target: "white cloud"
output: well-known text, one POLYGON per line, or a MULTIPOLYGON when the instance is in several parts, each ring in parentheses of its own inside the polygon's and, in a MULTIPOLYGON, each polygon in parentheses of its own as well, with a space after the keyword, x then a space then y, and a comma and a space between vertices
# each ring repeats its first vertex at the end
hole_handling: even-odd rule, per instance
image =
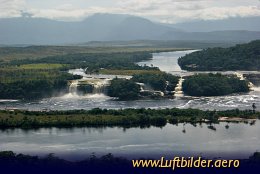
POLYGON ((69 6, 67 5, 65 6, 60 6, 56 8, 48 9, 28 9, 27 11, 32 14, 33 17, 37 17, 53 19, 60 20, 71 20, 69 21, 77 20, 81 20, 93 14, 98 13, 118 13, 120 14, 125 13, 121 10, 116 8, 110 8, 110 9, 102 7, 90 7, 86 9, 82 8, 73 8, 73 6, 69 6))
POLYGON ((235 17, 260 16, 259 2, 251 3, 254 5, 248 5, 248 1, 245 6, 240 0, 231 0, 226 3, 222 0, 218 1, 208 0, 186 0, 182 1, 170 0, 162 0, 158 1, 154 0, 149 1, 147 0, 142 1, 136 0, 129 1, 125 1, 120 4, 121 8, 125 8, 125 11, 130 11, 134 14, 141 16, 143 16, 157 20, 163 22, 167 22, 172 23, 193 20, 212 20, 223 19, 231 17, 235 17))
POLYGON ((237 7, 211 7, 203 9, 189 11, 187 10, 176 10, 170 14, 162 16, 158 16, 158 18, 162 20, 164 22, 172 23, 185 21, 202 20, 213 20, 224 19, 232 17, 245 17, 260 16, 260 10, 259 8, 258 10, 256 6, 241 6, 237 7))
POLYGON ((17 17, 21 16, 21 11, 25 9, 25 0, 0 0, 0 16, 1 18, 6 17, 17 17))
POLYGON ((213 20, 239 16, 241 17, 252 16, 260 16, 260 1, 256 0, 250 0, 246 1, 242 0, 173 0, 106 0, 106 2, 103 0, 89 1, 81 0, 66 0, 62 1, 58 0, 46 1, 39 1, 37 6, 37 1, 27 0, 0 0, 1 5, 0 10, 0 17, 9 17, 20 16, 22 11, 31 13, 33 17, 41 17, 62 20, 78 20, 95 13, 109 13, 130 14, 145 17, 157 21, 174 23, 178 22, 194 20, 213 20))

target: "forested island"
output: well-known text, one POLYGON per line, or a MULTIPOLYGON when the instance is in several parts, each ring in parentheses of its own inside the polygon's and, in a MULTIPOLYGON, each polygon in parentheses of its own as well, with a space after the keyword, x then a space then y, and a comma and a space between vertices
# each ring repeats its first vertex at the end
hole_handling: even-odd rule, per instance
POLYGON ((256 40, 251 42, 247 44, 240 44, 233 47, 227 48, 210 48, 199 51, 192 53, 180 58, 178 62, 180 66, 183 70, 194 71, 220 71, 237 70, 260 71, 260 40, 256 40))
POLYGON ((246 119, 252 119, 260 118, 260 112, 256 112, 252 110, 247 110, 241 111, 237 109, 233 110, 221 111, 205 111, 197 109, 180 109, 176 108, 158 109, 143 109, 145 108, 137 109, 112 110, 102 109, 97 108, 90 110, 78 110, 56 111, 36 111, 14 110, 0 110, 0 129, 13 128, 23 128, 27 129, 31 128, 52 127, 82 127, 80 126, 89 127, 94 127, 117 126, 128 128, 129 127, 144 127, 155 126, 162 127, 169 123, 173 124, 184 123, 194 123, 194 124, 202 122, 214 123, 218 123, 220 117, 228 117, 232 118, 236 117, 245 119, 245 123, 246 122, 249 123, 246 119))
POLYGON ((135 100, 139 98, 140 93, 140 89, 139 85, 132 81, 133 80, 122 79, 118 79, 116 78, 112 80, 110 85, 108 88, 108 92, 107 94, 112 97, 117 97, 121 100, 135 100))
POLYGON ((163 91, 161 92, 170 91, 174 91, 175 88, 178 82, 179 78, 179 77, 166 73, 155 74, 147 73, 145 74, 137 74, 133 75, 132 80, 135 82, 143 83, 148 85, 154 89, 154 90, 163 91))
POLYGON ((168 95, 168 97, 173 97, 173 92, 178 82, 179 77, 173 76, 173 75, 161 72, 162 73, 157 73, 155 74, 151 73, 135 74, 130 80, 124 79, 118 79, 116 78, 111 81, 111 83, 108 88, 108 96, 115 97, 116 97, 120 100, 134 100, 144 98, 160 98, 166 95, 168 95))
POLYGON ((219 74, 220 73, 214 74, 210 73, 208 74, 199 74, 192 76, 187 77, 186 79, 183 83, 183 90, 185 94, 192 96, 216 96, 227 95, 233 93, 247 92, 249 91, 248 82, 244 80, 241 80, 236 77, 232 76, 227 76, 219 74))
MULTIPOLYGON (((147 97, 151 98, 172 97, 174 96, 174 91, 180 77, 165 73, 160 74, 142 74, 134 75, 130 80, 122 79, 116 79, 112 80, 108 88, 108 95, 112 97, 116 97, 120 100, 134 100, 143 98, 147 97), (143 83, 144 84, 141 86, 137 84, 143 83), (146 88, 150 90, 141 89, 146 88), (157 92, 161 92, 161 94, 157 92)), ((191 96, 221 96, 230 94, 235 93, 249 92, 249 88, 248 81, 240 79, 233 75, 225 75, 209 73, 210 74, 198 74, 186 77, 182 85, 182 89, 185 94, 191 96)))

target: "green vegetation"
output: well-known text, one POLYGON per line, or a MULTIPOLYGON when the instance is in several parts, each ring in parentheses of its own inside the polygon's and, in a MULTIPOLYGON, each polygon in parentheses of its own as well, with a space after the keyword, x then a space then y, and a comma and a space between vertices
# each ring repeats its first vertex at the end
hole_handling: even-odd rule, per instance
MULTIPOLYGON (((130 48, 124 47, 120 49, 115 47, 111 50, 107 48, 69 47, 27 47, 23 48, 6 48, 3 54, 7 57, 0 65, 0 98, 13 99, 35 99, 44 97, 48 97, 56 93, 67 90, 67 86, 68 80, 72 80, 81 77, 79 76, 73 76, 65 72, 69 69, 80 68, 86 69, 86 73, 96 73, 133 75, 138 74, 146 74, 150 73, 150 76, 144 78, 151 78, 152 74, 156 74, 157 79, 162 80, 152 83, 154 84, 156 91, 159 85, 166 86, 166 81, 174 81, 172 77, 163 73, 156 67, 140 66, 135 63, 138 62, 151 59, 152 55, 151 52, 168 51, 176 49, 162 48, 158 49, 142 48, 130 48), (23 57, 23 54, 25 54, 30 53, 36 57, 23 57), (15 54, 21 54, 21 58, 17 58, 15 54), (11 51, 13 51, 13 58, 8 57, 12 55, 11 51), (46 50, 46 54, 42 53, 46 50), (48 51, 50 51, 50 57, 48 51), (45 55, 48 57, 43 57, 45 55)), ((140 87, 132 81, 125 80, 126 84, 119 80, 115 80, 110 88, 109 93, 110 96, 117 97, 122 100, 131 100, 139 98, 140 87), (116 94, 115 90, 120 94, 116 94)), ((78 89, 83 92, 88 92, 92 90, 91 86, 81 85, 78 89)), ((159 88, 163 91, 166 89, 159 88)))
POLYGON ((209 73, 211 74, 198 74, 193 76, 187 77, 187 78, 183 83, 183 89, 184 93, 189 95, 192 96, 216 96, 225 95, 233 93, 244 92, 248 92, 249 90, 248 83, 237 78, 233 76, 226 76, 219 74, 213 74, 209 73))
POLYGON ((62 68, 67 66, 60 64, 50 64, 44 63, 46 64, 25 64, 18 67, 21 69, 42 69, 40 70, 47 69, 57 69, 62 68))
POLYGON ((158 91, 165 93, 168 91, 174 91, 175 88, 178 82, 179 78, 170 74, 164 73, 163 72, 154 74, 152 73, 146 73, 148 72, 140 74, 135 74, 130 80, 122 79, 113 79, 108 89, 108 95, 112 97, 116 97, 120 100, 135 100, 144 97, 149 97, 153 98, 156 97, 154 93, 153 95, 153 90, 158 91), (151 92, 146 91, 141 93, 141 87, 136 83, 143 83, 149 87, 151 92))
POLYGON ((172 124, 177 124, 183 122, 197 123, 198 122, 205 122, 207 119, 211 122, 218 122, 218 117, 239 117, 247 119, 248 118, 260 118, 260 113, 249 110, 241 111, 237 110, 221 111, 204 111, 196 109, 179 109, 175 108, 169 109, 162 109, 158 110, 154 109, 135 109, 113 110, 101 109, 97 108, 88 111, 84 110, 60 111, 26 111, 18 110, 12 111, 4 110, 0 111, 0 128, 13 128, 17 127, 24 128, 56 127, 74 127, 79 126, 96 127, 111 126, 134 127, 138 126, 142 127, 157 126, 162 127, 168 122, 172 124))
POLYGON ((18 60, 29 59, 34 60, 41 59, 45 57, 57 56, 61 56, 77 54, 81 53, 86 54, 95 54, 118 53, 145 52, 153 52, 172 51, 185 50, 185 48, 174 48, 174 46, 169 46, 165 45, 162 47, 148 47, 150 46, 142 47, 143 46, 138 47, 124 46, 126 47, 116 46, 113 47, 109 46, 105 46, 99 45, 95 46, 89 45, 91 46, 39 46, 17 47, 0 47, 0 62, 9 62, 13 60, 18 60))
POLYGON ((108 95, 112 97, 118 97, 120 101, 121 100, 134 100, 139 98, 140 89, 139 85, 138 85, 134 82, 130 80, 124 79, 118 79, 116 78, 112 80, 110 85, 108 88, 108 95))
MULTIPOLYGON (((0 98, 11 99, 36 99, 44 97, 48 97, 54 94, 62 92, 66 92, 68 86, 67 84, 69 80, 77 79, 81 76, 74 76, 67 73, 66 71, 71 68, 85 68, 88 73, 99 73, 100 70, 107 70, 141 72, 149 71, 154 72, 160 72, 158 68, 144 67, 139 66, 135 63, 137 62, 150 59, 152 57, 151 53, 146 51, 138 52, 114 52, 113 51, 106 53, 81 53, 55 56, 31 59, 19 59, 8 61, 4 61, 0 66, 0 98)), ((29 50, 33 52, 30 48, 20 48, 21 52, 29 50)), ((82 91, 90 91, 91 89, 83 87, 85 89, 81 88, 82 91)), ((42 47, 35 47, 36 52, 40 49, 45 49, 42 47)), ((97 50, 97 48, 93 48, 93 50, 97 50)), ((10 50, 14 50, 11 47, 10 50)), ((6 52, 9 52, 7 48, 6 52)))
POLYGON ((145 73, 141 74, 137 74, 133 76, 132 80, 136 82, 143 83, 144 83, 152 87, 154 90, 158 90, 163 92, 168 91, 174 91, 175 88, 178 82, 179 78, 170 74, 164 73, 156 74, 148 73, 145 73))
POLYGON ((100 69, 119 70, 155 70, 160 71, 155 67, 147 67, 149 66, 141 67, 135 63, 144 60, 148 60, 152 58, 152 54, 149 52, 132 52, 130 53, 87 53, 66 55, 58 56, 54 56, 37 59, 36 60, 32 59, 14 60, 2 65, 17 66, 31 66, 31 64, 38 64, 42 65, 49 64, 55 65, 60 64, 67 64, 62 67, 62 70, 77 68, 85 68, 87 73, 99 73, 100 69))
MULTIPOLYGON (((97 73, 101 68, 114 69, 132 70, 136 70, 147 71, 145 70, 159 71, 158 68, 142 67, 135 64, 136 61, 146 60, 151 58, 151 54, 147 52, 142 52, 138 53, 124 53, 82 54, 78 54, 63 56, 58 56, 48 57, 40 59, 35 60, 29 59, 18 60, 14 60, 8 63, 2 64, 0 67, 0 98, 11 99, 36 99, 44 97, 48 97, 56 93, 59 93, 67 90, 67 86, 68 80, 72 80, 81 77, 71 75, 63 71, 72 68, 86 68, 88 73, 97 73)), ((121 99, 125 98, 120 94, 119 94, 121 99)), ((88 89, 82 89, 85 90, 90 90, 88 89)), ((136 98, 131 96, 129 97, 136 98)))
POLYGON ((0 98, 7 99, 36 99, 44 97, 48 97, 56 93, 67 90, 67 86, 68 80, 71 80, 81 78, 80 76, 76 76, 66 73, 68 72, 63 72, 58 69, 45 69, 47 68, 40 69, 36 69, 36 66, 30 70, 27 66, 25 69, 18 67, 8 66, 4 68, 0 68, 0 98))
POLYGON ((247 44, 236 45, 235 47, 225 48, 211 48, 196 52, 187 55, 179 59, 178 62, 182 69, 192 71, 212 71, 235 70, 253 70, 260 71, 260 40, 256 40, 247 44))

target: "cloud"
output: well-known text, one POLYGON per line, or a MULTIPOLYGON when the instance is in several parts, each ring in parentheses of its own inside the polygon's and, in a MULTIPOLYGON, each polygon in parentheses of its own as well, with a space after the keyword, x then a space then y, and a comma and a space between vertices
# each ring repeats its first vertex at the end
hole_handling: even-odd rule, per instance
POLYGON ((212 7, 203 9, 188 11, 190 10, 176 10, 171 13, 171 16, 170 14, 166 14, 163 16, 158 16, 159 20, 163 21, 161 22, 173 23, 185 21, 204 20, 216 20, 225 19, 233 17, 247 17, 260 16, 260 10, 259 8, 258 10, 256 6, 240 6, 236 7, 212 7))
POLYGON ((217 1, 209 0, 186 0, 182 1, 174 0, 164 0, 158 1, 152 0, 150 1, 146 0, 142 1, 136 0, 129 1, 125 1, 119 4, 123 8, 127 11, 131 11, 133 14, 146 17, 163 22, 172 23, 187 21, 198 20, 212 20, 225 19, 231 17, 239 17, 260 16, 259 1, 255 1, 255 3, 246 3, 240 0, 236 0, 225 1, 221 0, 217 1))
POLYGON ((12 17, 17 17, 21 16, 21 11, 25 9, 25 0, 0 0, 0 16, 1 18, 12 17))
POLYGON ((97 7, 81 8, 74 8, 73 6, 69 6, 68 5, 64 6, 60 6, 56 8, 46 9, 28 9, 27 11, 31 14, 33 14, 32 17, 37 17, 53 19, 60 20, 68 20, 70 21, 81 20, 87 17, 96 13, 116 13, 121 14, 125 13, 121 10, 116 8, 107 8, 101 7, 95 6, 97 7))
POLYGON ((1 5, 0 10, 0 17, 14 17, 21 16, 22 11, 32 14, 33 17, 40 17, 61 20, 80 20, 94 13, 106 13, 129 14, 148 18, 155 21, 172 23, 196 20, 212 20, 223 19, 231 17, 235 17, 260 16, 260 1, 256 0, 245 1, 243 0, 191 0, 118 0, 106 0, 106 4, 103 0, 96 0, 95 3, 90 1, 76 0, 73 1, 69 0, 59 1, 55 0, 49 1, 41 1, 45 6, 37 5, 37 1, 33 1, 33 6, 31 0, 0 0, 1 5), (55 2, 54 5, 49 2, 55 2))

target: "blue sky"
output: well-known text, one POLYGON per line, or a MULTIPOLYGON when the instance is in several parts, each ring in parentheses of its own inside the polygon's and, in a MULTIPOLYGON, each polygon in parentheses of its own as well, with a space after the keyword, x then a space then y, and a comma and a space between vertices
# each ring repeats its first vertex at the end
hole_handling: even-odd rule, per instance
POLYGON ((13 17, 20 17, 22 12, 26 12, 32 14, 33 17, 41 17, 58 20, 81 20, 95 13, 106 13, 125 14, 129 14, 144 17, 156 21, 168 23, 173 23, 197 20, 209 20, 224 19, 232 17, 237 17, 260 16, 260 0, 0 0, 0 18, 13 17))

